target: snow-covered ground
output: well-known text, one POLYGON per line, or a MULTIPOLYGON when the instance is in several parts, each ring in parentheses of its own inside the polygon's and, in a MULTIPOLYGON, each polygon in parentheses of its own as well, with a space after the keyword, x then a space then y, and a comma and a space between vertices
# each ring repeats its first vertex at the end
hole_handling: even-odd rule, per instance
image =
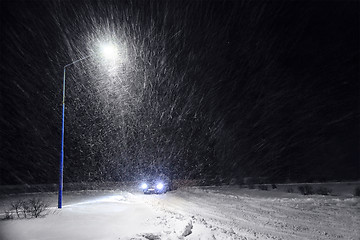
POLYGON ((257 189, 243 189, 236 186, 224 186, 220 187, 191 187, 183 188, 161 195, 143 195, 137 188, 108 191, 88 191, 66 192, 64 196, 64 208, 60 210, 56 209, 57 193, 17 194, 0 196, 0 208, 1 214, 15 199, 26 199, 39 196, 49 202, 52 207, 47 216, 42 218, 5 220, 0 221, 0 238, 4 240, 18 240, 66 239, 86 240, 117 239, 360 239, 360 199, 352 196, 322 196, 318 195, 304 196, 297 193, 289 193, 279 190, 262 191, 257 189))

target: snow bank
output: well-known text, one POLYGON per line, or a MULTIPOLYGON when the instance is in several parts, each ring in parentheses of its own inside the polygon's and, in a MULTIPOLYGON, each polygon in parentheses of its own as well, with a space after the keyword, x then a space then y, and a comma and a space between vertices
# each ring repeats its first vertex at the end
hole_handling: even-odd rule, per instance
POLYGON ((19 198, 41 197, 50 203, 52 207, 46 217, 38 219, 24 219, 0 221, 0 238, 5 240, 30 239, 74 239, 78 240, 85 239, 189 239, 333 239, 359 239, 360 233, 360 207, 359 198, 340 196, 321 196, 317 195, 305 196, 295 193, 288 193, 280 190, 262 191, 255 189, 243 189, 236 186, 224 186, 220 187, 192 187, 182 188, 175 191, 160 195, 144 195, 135 188, 108 191, 86 191, 66 192, 64 196, 64 208, 60 210, 56 209, 57 193, 43 193, 12 195, 1 196, 0 200, 2 211, 12 201, 19 198))

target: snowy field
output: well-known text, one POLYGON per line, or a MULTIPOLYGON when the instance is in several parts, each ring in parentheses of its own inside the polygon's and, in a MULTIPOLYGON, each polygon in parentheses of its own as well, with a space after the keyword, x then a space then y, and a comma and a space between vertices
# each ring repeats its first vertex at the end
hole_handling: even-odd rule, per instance
MULTIPOLYGON (((60 210, 56 209, 57 199, 57 193, 16 194, 2 195, 0 199, 0 209, 3 214, 13 201, 35 197, 40 197, 46 200, 51 206, 47 216, 41 218, 4 220, 0 221, 0 239, 11 240, 74 239, 78 240, 127 239, 259 239, 360 239, 360 199, 353 196, 349 193, 335 196, 324 196, 316 195, 304 196, 297 193, 288 193, 282 190, 283 186, 275 190, 263 191, 256 189, 244 189, 237 186, 224 186, 220 187, 191 187, 183 188, 161 195, 143 195, 138 189, 100 190, 66 192, 64 196, 64 208, 60 210)), ((342 191, 334 189, 336 193, 342 191)))

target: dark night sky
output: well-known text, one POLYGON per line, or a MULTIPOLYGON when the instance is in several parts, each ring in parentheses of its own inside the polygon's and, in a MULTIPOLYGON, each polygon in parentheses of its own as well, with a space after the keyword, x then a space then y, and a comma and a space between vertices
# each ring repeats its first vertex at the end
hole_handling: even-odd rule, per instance
POLYGON ((360 179, 359 104, 360 89, 359 84, 359 1, 81 1, 7 1, 1 0, 1 20, 0 147, 0 184, 57 182, 61 137, 61 99, 63 66, 94 52, 96 42, 113 40, 126 50, 127 61, 116 65, 115 73, 110 71, 99 59, 91 58, 68 68, 67 79, 65 151, 65 182, 78 181, 105 181, 137 179, 149 169, 167 174, 175 178, 190 178, 223 179, 264 176, 277 181, 289 179, 295 181, 360 179))

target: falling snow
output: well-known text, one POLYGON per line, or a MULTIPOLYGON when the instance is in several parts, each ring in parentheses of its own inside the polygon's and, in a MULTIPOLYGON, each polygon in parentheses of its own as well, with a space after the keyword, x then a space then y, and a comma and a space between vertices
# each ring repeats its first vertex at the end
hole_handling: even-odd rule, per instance
POLYGON ((90 55, 92 56, 66 68, 65 146, 64 171, 65 182, 94 181, 121 181, 138 179, 147 174, 164 174, 177 179, 205 179, 209 182, 229 182, 232 178, 255 177, 296 180, 351 179, 359 177, 358 158, 359 109, 358 104, 359 18, 357 2, 329 3, 234 1, 39 1, 21 2, 1 1, 1 147, 0 184, 57 182, 61 142, 61 111, 63 66, 90 55), (117 44, 117 59, 105 59, 99 55, 100 45, 105 44, 117 44))

